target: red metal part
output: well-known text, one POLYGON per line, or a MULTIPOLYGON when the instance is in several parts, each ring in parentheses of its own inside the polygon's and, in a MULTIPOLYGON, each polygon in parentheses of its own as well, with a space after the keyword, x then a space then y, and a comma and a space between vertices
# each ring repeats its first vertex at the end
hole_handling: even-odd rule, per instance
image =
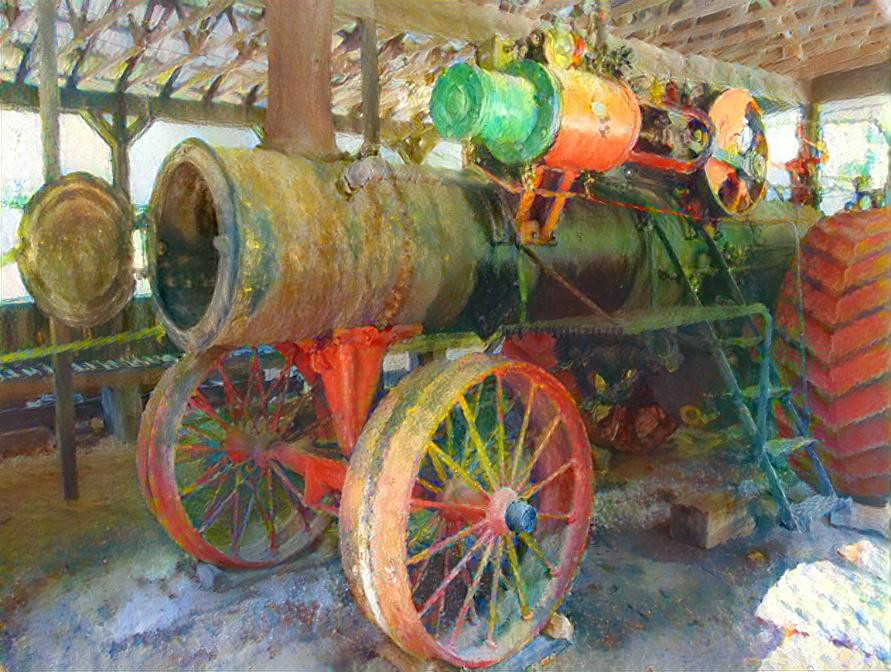
MULTIPOLYGON (((805 374, 808 384, 813 433, 821 442, 821 457, 838 491, 866 499, 888 498, 891 469, 891 297, 888 272, 891 266, 891 209, 881 209, 854 213, 845 213, 821 220, 806 234, 802 246, 801 276, 806 350, 805 374)), ((786 382, 800 393, 801 369, 798 279, 793 269, 788 275, 777 305, 777 327, 782 339, 776 344, 776 357, 786 382)), ((789 435, 792 429, 789 419, 778 413, 781 432, 789 435)), ((794 461, 806 474, 810 470, 806 458, 794 461)))
POLYGON ((636 96, 627 85, 617 80, 574 69, 551 68, 551 72, 559 79, 562 88, 560 129, 553 144, 543 160, 546 165, 568 172, 589 171, 603 172, 617 167, 626 161, 640 131, 641 113, 636 96))
POLYGON ((335 432, 342 454, 349 457, 367 418, 379 380, 382 361, 388 347, 395 342, 417 335, 422 331, 420 325, 400 325, 381 330, 370 326, 335 331, 333 336, 318 343, 309 352, 309 365, 320 376, 328 405, 331 410, 335 432))
POLYGON ((342 490, 349 462, 313 454, 296 448, 290 444, 281 442, 272 446, 270 450, 270 456, 292 471, 302 476, 304 480, 304 501, 307 506, 314 507, 319 507, 324 496, 332 492, 338 492, 342 490))
POLYGON ((710 117, 700 110, 690 106, 682 106, 671 104, 654 104, 648 103, 647 107, 653 107, 675 113, 683 117, 696 119, 706 128, 709 136, 709 141, 700 155, 693 159, 679 159, 663 154, 631 150, 626 160, 654 170, 673 172, 684 174, 692 174, 701 168, 706 162, 710 155, 715 136, 715 126, 710 117))

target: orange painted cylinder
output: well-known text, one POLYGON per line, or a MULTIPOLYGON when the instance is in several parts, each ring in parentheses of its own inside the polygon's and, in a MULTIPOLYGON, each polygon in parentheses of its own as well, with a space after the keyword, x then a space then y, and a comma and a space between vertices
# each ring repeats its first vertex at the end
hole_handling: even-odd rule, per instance
POLYGON ((560 128, 553 145, 544 158, 544 162, 551 167, 567 171, 594 171, 601 172, 613 169, 626 161, 637 139, 641 124, 641 112, 636 98, 628 86, 620 82, 584 71, 553 68, 551 72, 559 79, 562 89, 562 116, 560 128))

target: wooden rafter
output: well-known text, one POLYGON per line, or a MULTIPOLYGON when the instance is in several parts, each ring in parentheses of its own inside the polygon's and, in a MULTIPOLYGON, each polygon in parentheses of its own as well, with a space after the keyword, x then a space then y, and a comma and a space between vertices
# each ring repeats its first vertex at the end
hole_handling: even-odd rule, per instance
POLYGON ((80 80, 81 85, 95 77, 99 77, 119 67, 132 58, 136 58, 152 46, 159 43, 170 35, 190 29, 206 18, 224 11, 233 4, 233 0, 214 0, 206 6, 193 12, 185 18, 173 24, 169 23, 160 26, 155 30, 147 34, 145 38, 117 56, 97 65, 83 74, 80 80))
POLYGON ((94 36, 98 35, 144 3, 145 0, 124 0, 122 4, 114 9, 104 13, 94 21, 89 23, 80 31, 73 36, 71 40, 64 45, 59 50, 59 58, 66 56, 73 50, 83 45, 85 41, 94 36))

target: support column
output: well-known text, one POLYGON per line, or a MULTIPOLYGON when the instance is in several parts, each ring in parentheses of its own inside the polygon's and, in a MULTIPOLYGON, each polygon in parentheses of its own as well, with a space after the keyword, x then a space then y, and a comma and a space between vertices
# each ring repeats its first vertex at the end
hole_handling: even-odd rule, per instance
MULTIPOLYGON (((130 200, 130 175, 129 148, 134 140, 146 129, 150 121, 147 117, 139 116, 129 124, 124 96, 120 95, 118 104, 112 114, 111 123, 101 116, 90 112, 83 112, 82 116, 87 122, 108 145, 111 151, 112 177, 113 186, 121 191, 130 200)), ((141 391, 137 385, 122 387, 102 387, 101 392, 101 402, 106 429, 117 439, 124 442, 136 442, 142 410, 141 391)), ((110 321, 111 333, 119 333, 127 330, 128 326, 125 316, 126 308, 110 321)), ((131 346, 123 346, 120 355, 131 346)))
MULTIPOLYGON (((38 0, 37 9, 39 56, 39 112, 40 116, 44 179, 48 183, 61 177, 59 125, 60 95, 58 83, 58 73, 56 35, 56 0, 38 0)), ((75 430, 75 410, 71 352, 52 356, 56 442, 60 453, 62 494, 66 500, 78 499, 75 430)), ((53 345, 65 343, 73 338, 72 328, 51 317, 50 326, 53 345)))

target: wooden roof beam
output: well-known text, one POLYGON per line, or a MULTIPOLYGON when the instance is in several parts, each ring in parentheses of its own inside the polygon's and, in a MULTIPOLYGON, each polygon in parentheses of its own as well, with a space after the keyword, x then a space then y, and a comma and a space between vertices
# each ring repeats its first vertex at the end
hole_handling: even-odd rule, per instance
POLYGON ((178 32, 185 32, 206 18, 223 12, 232 5, 234 0, 214 0, 206 6, 194 11, 186 17, 174 23, 168 21, 146 35, 144 39, 136 41, 133 46, 112 58, 98 64, 83 74, 78 83, 82 84, 94 78, 99 77, 119 67, 131 59, 140 57, 149 47, 160 42, 167 37, 178 32))
POLYGON ((683 8, 676 12, 614 28, 615 34, 624 37, 644 34, 648 31, 659 28, 669 29, 673 25, 688 19, 697 19, 730 9, 738 9, 742 6, 747 8, 750 0, 703 0, 696 2, 690 2, 683 8))
POLYGON ((164 74, 186 65, 197 56, 205 55, 219 49, 225 49, 233 46, 240 42, 258 38, 266 31, 265 18, 252 22, 251 28, 245 28, 231 34, 224 39, 212 41, 208 39, 212 31, 199 29, 194 41, 195 49, 188 54, 184 54, 169 62, 160 62, 153 66, 145 69, 129 82, 128 88, 133 88, 137 86, 154 80, 164 74))
MULTIPOLYGON (((538 20, 519 13, 506 13, 488 5, 482 6, 456 0, 439 0, 434 3, 422 3, 411 0, 335 0, 335 14, 343 19, 363 17, 375 18, 379 26, 405 31, 411 31, 464 41, 482 41, 496 34, 511 39, 519 39, 526 36, 539 25, 538 20)), ((702 82, 708 82, 715 78, 720 85, 745 87, 757 96, 790 103, 799 103, 807 100, 806 88, 796 80, 763 70, 731 64, 700 56, 688 56, 634 39, 625 40, 612 36, 611 43, 628 45, 636 52, 637 58, 634 70, 639 74, 702 82)), ((738 5, 738 1, 721 0, 720 6, 738 5)), ((246 0, 254 5, 262 5, 262 0, 246 0)))
POLYGON ((77 32, 70 41, 60 48, 58 54, 60 58, 65 56, 78 47, 82 46, 89 38, 99 34, 125 16, 136 9, 143 4, 145 0, 124 0, 122 4, 108 11, 94 21, 85 26, 83 30, 77 32))

